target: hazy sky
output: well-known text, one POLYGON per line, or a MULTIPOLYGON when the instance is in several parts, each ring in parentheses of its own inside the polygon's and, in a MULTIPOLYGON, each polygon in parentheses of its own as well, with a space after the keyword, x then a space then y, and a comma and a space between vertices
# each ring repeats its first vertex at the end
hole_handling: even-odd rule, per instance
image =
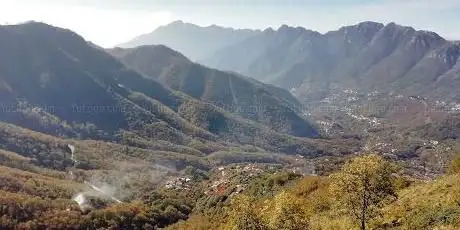
POLYGON ((322 32, 336 29, 344 25, 355 24, 362 21, 376 21, 386 23, 394 21, 399 24, 409 25, 419 29, 432 30, 449 39, 460 39, 460 0, 0 0, 0 24, 10 24, 33 20, 43 22, 73 30, 96 44, 107 47, 127 41, 136 36, 153 31, 156 27, 178 20, 205 26, 212 24, 238 28, 255 28, 278 27, 283 24, 304 27, 322 32))

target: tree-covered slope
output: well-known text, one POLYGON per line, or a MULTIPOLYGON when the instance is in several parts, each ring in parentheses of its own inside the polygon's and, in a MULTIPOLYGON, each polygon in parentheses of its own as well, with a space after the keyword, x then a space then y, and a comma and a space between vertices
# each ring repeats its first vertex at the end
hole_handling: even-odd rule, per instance
POLYGON ((172 89, 180 91, 197 99, 212 103, 226 110, 246 118, 260 123, 276 131, 286 133, 297 136, 315 136, 316 132, 301 113, 300 108, 300 104, 288 91, 261 83, 233 73, 211 69, 192 62, 179 53, 164 46, 142 46, 131 49, 124 49, 116 48, 108 51, 110 52, 128 66, 150 78, 155 79, 168 86, 172 89))

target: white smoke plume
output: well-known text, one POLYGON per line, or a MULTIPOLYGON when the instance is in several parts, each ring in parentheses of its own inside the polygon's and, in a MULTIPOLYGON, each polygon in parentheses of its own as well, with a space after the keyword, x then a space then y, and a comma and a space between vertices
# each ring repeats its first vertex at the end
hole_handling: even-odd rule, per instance
MULTIPOLYGON (((175 167, 165 166, 166 165, 152 164, 144 161, 142 162, 127 162, 119 163, 119 165, 112 170, 93 171, 90 179, 83 182, 88 186, 86 191, 76 194, 73 199, 80 207, 81 211, 86 211, 92 207, 88 197, 97 197, 110 200, 116 203, 123 203, 123 200, 129 200, 135 193, 134 189, 140 185, 154 186, 162 180, 168 174, 176 172, 175 167)), ((72 153, 71 158, 75 165, 78 161, 75 147, 69 144, 68 147, 72 153)), ((70 175, 74 175, 73 168, 69 172, 70 175)))
POLYGON ((88 202, 84 193, 83 192, 75 195, 72 200, 76 202, 79 206, 81 210, 83 212, 92 208, 92 207, 88 202))
POLYGON ((114 201, 118 203, 124 203, 118 199, 117 198, 113 196, 114 192, 113 188, 107 185, 103 186, 104 187, 99 187, 95 185, 90 183, 90 182, 85 181, 85 184, 89 185, 93 190, 99 192, 101 196, 103 196, 109 198, 114 201))

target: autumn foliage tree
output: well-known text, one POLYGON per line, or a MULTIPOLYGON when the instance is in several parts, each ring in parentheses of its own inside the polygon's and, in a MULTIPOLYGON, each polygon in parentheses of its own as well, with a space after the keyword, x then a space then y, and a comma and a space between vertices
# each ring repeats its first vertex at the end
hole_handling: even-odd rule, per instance
POLYGON ((348 213, 359 221, 362 230, 365 230, 368 221, 374 217, 379 207, 381 207, 386 199, 392 197, 396 197, 395 190, 393 183, 394 179, 393 175, 397 169, 393 165, 379 156, 372 154, 355 158, 344 165, 341 171, 331 175, 330 192, 334 198, 338 206, 344 208, 348 213))
POLYGON ((229 230, 247 229, 250 230, 268 230, 268 228, 263 222, 260 217, 260 211, 257 206, 254 198, 246 195, 241 195, 235 197, 232 201, 228 214, 227 224, 222 229, 229 230))
POLYGON ((282 229, 299 230, 308 229, 310 215, 309 211, 309 207, 305 200, 289 192, 283 191, 271 199, 266 201, 262 210, 262 220, 267 223, 268 229, 282 229))

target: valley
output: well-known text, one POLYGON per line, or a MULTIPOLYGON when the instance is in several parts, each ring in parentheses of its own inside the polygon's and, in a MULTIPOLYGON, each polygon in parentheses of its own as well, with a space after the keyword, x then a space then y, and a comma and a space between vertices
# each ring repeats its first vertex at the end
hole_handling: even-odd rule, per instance
POLYGON ((460 84, 459 71, 460 55, 458 44, 447 40, 434 33, 397 25, 365 22, 322 34, 299 27, 282 26, 277 30, 238 30, 216 26, 202 27, 182 22, 172 23, 115 48, 105 49, 92 44, 73 31, 39 22, 0 26, 0 220, 0 229, 358 229, 349 204, 344 199, 361 191, 361 176, 369 175, 374 191, 386 191, 375 196, 365 223, 373 229, 457 229, 460 225, 460 201, 458 181, 460 170, 460 84), (187 41, 184 34, 193 34, 187 41))

